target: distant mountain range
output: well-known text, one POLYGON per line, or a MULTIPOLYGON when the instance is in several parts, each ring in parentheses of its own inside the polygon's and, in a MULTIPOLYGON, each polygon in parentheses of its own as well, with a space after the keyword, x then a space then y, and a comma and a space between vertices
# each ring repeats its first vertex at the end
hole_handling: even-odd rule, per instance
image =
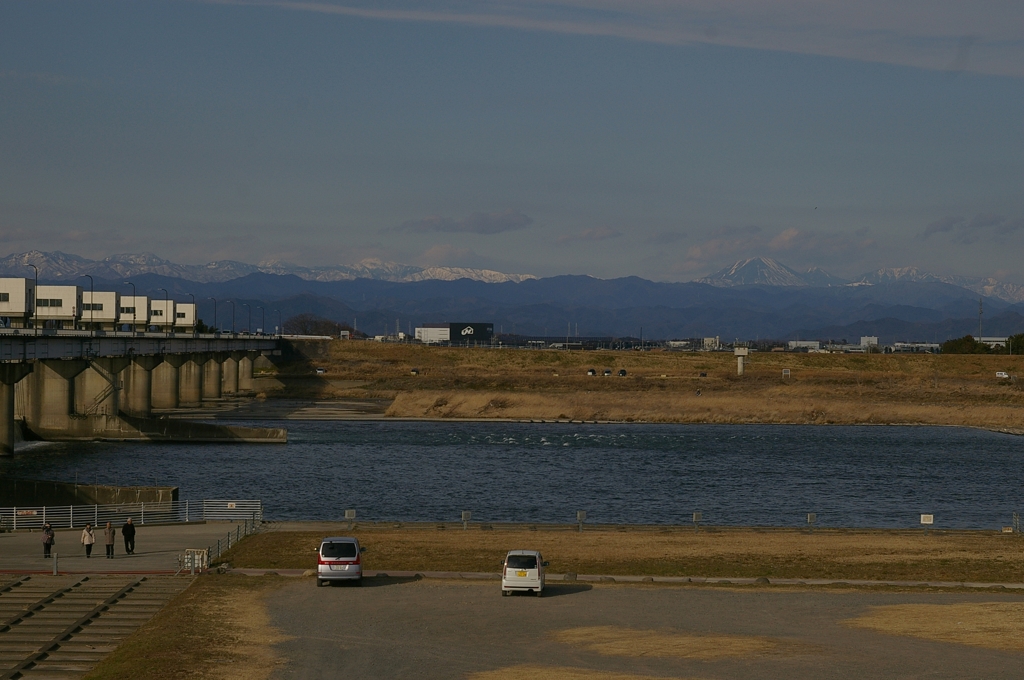
POLYGON ((149 253, 114 255, 98 261, 60 252, 29 251, 0 259, 0 276, 26 276, 32 271, 29 263, 38 267, 40 279, 49 281, 68 280, 87 275, 109 280, 153 274, 203 283, 224 282, 255 273, 291 275, 310 281, 331 281, 352 280, 360 278, 401 282, 468 279, 492 283, 519 282, 536 277, 531 275, 507 274, 490 270, 453 267, 419 267, 372 259, 366 259, 354 265, 338 265, 326 267, 305 267, 277 261, 262 262, 255 265, 229 260, 216 261, 203 265, 186 265, 178 264, 149 253))
POLYGON ((748 285, 817 287, 877 285, 899 281, 928 283, 939 282, 961 287, 986 297, 993 297, 1009 302, 1024 302, 1024 286, 998 281, 992 278, 937 275, 920 271, 915 267, 885 268, 864 274, 852 280, 842 279, 815 267, 801 273, 769 258, 758 257, 739 261, 732 265, 696 281, 720 287, 731 287, 748 285))
POLYGON ((636 277, 601 279, 589 276, 525 277, 481 270, 449 268, 430 269, 370 260, 355 265, 321 269, 222 261, 200 266, 180 265, 149 255, 120 255, 96 261, 66 254, 36 252, 0 258, 0 276, 32 276, 28 263, 39 266, 41 282, 90 285, 84 274, 94 277, 96 288, 161 298, 166 294, 181 301, 196 299, 201 319, 222 328, 274 328, 280 320, 301 313, 311 313, 354 326, 372 335, 405 331, 423 323, 479 320, 494 323, 495 330, 533 336, 564 337, 567 329, 582 336, 639 337, 662 339, 718 336, 725 339, 858 339, 863 335, 877 335, 882 343, 899 340, 936 342, 979 332, 978 299, 984 297, 983 334, 1000 336, 1024 331, 1024 302, 1021 287, 992 280, 936 276, 910 268, 877 270, 850 282, 817 269, 800 272, 767 258, 747 259, 701 280, 682 283, 655 282, 636 277))

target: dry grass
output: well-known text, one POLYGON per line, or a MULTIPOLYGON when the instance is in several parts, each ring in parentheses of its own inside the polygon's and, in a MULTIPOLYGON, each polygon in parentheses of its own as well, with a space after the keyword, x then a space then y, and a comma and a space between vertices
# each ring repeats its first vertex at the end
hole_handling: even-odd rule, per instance
POLYGON ((474 673, 468 676, 469 680, 521 680, 526 677, 535 680, 684 680, 681 678, 668 678, 646 675, 612 672, 581 668, 541 666, 537 665, 518 665, 494 670, 474 673))
POLYGON ((266 680, 283 661, 274 650, 273 645, 285 639, 270 623, 262 598, 265 593, 283 584, 284 579, 277 577, 214 576, 200 577, 185 591, 173 600, 150 621, 124 641, 117 649, 86 676, 86 680, 130 680, 140 678, 155 680, 188 677, 222 680, 266 680))
MULTIPOLYGON (((442 348, 365 342, 334 341, 309 350, 328 371, 328 378, 317 383, 301 382, 305 397, 321 389, 321 396, 394 398, 388 414, 397 417, 554 419, 676 422, 944 424, 1024 431, 1024 393, 1017 385, 994 379, 996 370, 1019 374, 1024 357, 972 355, 841 355, 756 353, 749 358, 746 376, 735 376, 735 359, 727 353, 633 352, 579 352, 442 348), (628 377, 586 377, 586 369, 627 369, 628 377), (336 386, 350 380, 367 381, 362 387, 341 390, 336 386), (782 378, 783 367, 792 370, 789 379, 782 378)), ((282 366, 282 373, 309 369, 309 362, 282 366)))
POLYGON ((779 645, 776 641, 763 637, 736 635, 698 635, 674 631, 641 630, 611 626, 596 626, 575 628, 556 632, 553 637, 560 643, 583 647, 593 652, 606 656, 641 657, 674 657, 710 661, 724 658, 757 655, 776 651, 779 645))
MULTIPOLYGON (((797 531, 726 529, 696 533, 686 528, 655 528, 589 529, 580 534, 569 530, 498 528, 492 530, 449 528, 439 532, 433 524, 423 528, 359 525, 350 533, 342 525, 333 531, 357 536, 367 549, 363 562, 368 569, 383 570, 496 572, 506 550, 517 548, 541 549, 553 573, 571 572, 597 574, 740 577, 971 581, 1024 582, 1024 542, 1018 536, 987 532, 930 533, 885 531, 818 531, 811 535, 797 531)), ((258 568, 313 568, 317 543, 327 532, 271 531, 251 537, 225 556, 234 566, 258 568)))
POLYGON ((845 621, 850 626, 869 629, 888 634, 914 637, 943 642, 950 642, 1006 651, 1024 652, 1024 603, 1008 602, 986 602, 943 605, 925 604, 909 604, 873 607, 863 616, 845 621))

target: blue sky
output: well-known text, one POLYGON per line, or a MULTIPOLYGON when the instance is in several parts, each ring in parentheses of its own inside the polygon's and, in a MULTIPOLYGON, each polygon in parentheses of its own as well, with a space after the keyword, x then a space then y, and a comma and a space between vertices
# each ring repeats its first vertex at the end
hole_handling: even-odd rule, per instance
POLYGON ((355 262, 367 256, 415 264, 470 266, 541 275, 570 273, 689 281, 745 256, 767 255, 797 268, 815 265, 845 276, 884 266, 918 266, 932 271, 1024 281, 1024 2, 881 2, 739 1, 459 2, 61 2, 5 0, 0 9, 0 251, 59 250, 94 257, 145 250, 181 262, 282 260, 310 265, 355 262))

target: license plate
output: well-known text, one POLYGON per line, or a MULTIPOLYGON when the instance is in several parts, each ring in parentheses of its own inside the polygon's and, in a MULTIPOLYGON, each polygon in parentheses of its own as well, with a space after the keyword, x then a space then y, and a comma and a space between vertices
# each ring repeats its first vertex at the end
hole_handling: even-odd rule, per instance
POLYGON ((517 577, 525 577, 527 576, 527 572, 525 571, 516 571, 517 577))

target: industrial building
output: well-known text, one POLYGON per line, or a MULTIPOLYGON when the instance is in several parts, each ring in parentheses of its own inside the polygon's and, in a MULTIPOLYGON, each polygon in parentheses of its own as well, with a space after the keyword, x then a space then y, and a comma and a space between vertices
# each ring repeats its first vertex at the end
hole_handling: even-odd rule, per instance
POLYGON ((0 326, 11 328, 27 328, 35 308, 35 285, 33 279, 17 278, 0 278, 0 326))
POLYGON ((118 324, 121 327, 127 327, 128 330, 140 331, 144 331, 148 330, 150 315, 149 298, 145 296, 121 296, 120 301, 118 324))
POLYGON ((83 291, 82 300, 81 327, 87 330, 95 330, 112 331, 117 330, 119 315, 120 297, 118 293, 103 291, 99 292, 83 291))
POLYGON ((469 346, 491 343, 494 336, 493 323, 467 322, 460 323, 434 324, 425 324, 415 329, 415 338, 425 344, 443 344, 469 346))
POLYGON ((66 285, 40 285, 37 290, 35 321, 44 328, 59 329, 76 329, 82 306, 82 290, 80 286, 66 285))

